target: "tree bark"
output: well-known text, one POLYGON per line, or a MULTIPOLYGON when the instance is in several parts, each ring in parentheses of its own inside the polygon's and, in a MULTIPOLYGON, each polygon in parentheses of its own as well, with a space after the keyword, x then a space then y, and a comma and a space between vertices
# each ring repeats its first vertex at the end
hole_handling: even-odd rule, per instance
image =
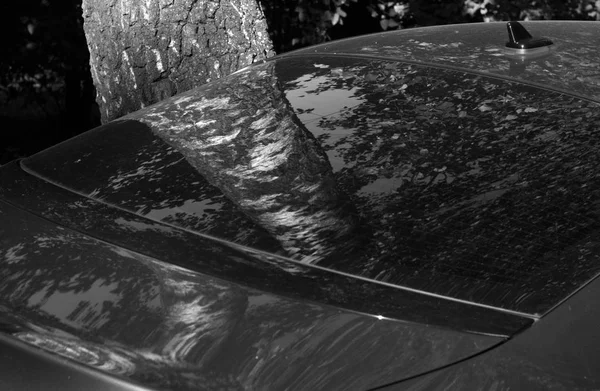
POLYGON ((263 13, 255 0, 83 0, 84 28, 90 53, 90 64, 103 123, 157 102, 163 99, 226 75, 257 61, 267 58, 273 54, 272 45, 263 13))

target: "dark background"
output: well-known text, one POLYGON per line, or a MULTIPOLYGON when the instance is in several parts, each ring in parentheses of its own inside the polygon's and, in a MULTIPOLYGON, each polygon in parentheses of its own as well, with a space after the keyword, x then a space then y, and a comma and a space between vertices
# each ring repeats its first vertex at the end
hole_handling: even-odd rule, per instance
POLYGON ((17 157, 28 155, 99 124, 99 116, 94 102, 95 94, 89 71, 89 56, 83 32, 80 1, 66 0, 24 0, 16 2, 4 2, 0 9, 0 43, 2 50, 0 61, 0 164, 17 157))
MULTIPOLYGON (((17 2, 5 2, 0 7, 0 147, 0 164, 31 154, 101 124, 89 68, 89 56, 83 31, 81 0, 21 0, 17 2)), ((278 53, 329 40, 392 29, 428 25, 499 20, 544 19, 580 19, 595 20, 599 18, 600 1, 588 0, 413 0, 393 1, 370 0, 260 0, 264 10, 272 39, 278 53)))

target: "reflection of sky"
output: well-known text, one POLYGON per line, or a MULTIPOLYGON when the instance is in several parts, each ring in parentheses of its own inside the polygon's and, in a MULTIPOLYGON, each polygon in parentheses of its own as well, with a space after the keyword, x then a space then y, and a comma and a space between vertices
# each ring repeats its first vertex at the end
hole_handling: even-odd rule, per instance
MULTIPOLYGON (((340 155, 340 148, 346 148, 350 146, 346 143, 341 143, 338 147, 329 149, 329 148, 325 151, 328 157, 334 173, 339 171, 345 167, 351 168, 350 167, 354 166, 354 162, 345 162, 340 155)), ((336 127, 330 134, 325 144, 330 145, 334 145, 340 141, 341 139, 350 135, 356 130, 354 129, 336 127)), ((316 133, 313 129, 321 129, 315 124, 310 124, 306 126, 313 134, 316 133)))
POLYGON ((392 193, 402 186, 403 182, 404 182, 402 178, 397 177, 385 178, 387 177, 378 178, 364 186, 359 190, 359 194, 366 196, 376 194, 390 194, 392 193))
MULTIPOLYGON (((318 137, 326 133, 330 136, 325 143, 331 145, 336 142, 342 137, 347 136, 356 129, 337 128, 332 131, 319 127, 319 119, 333 117, 343 111, 347 111, 363 103, 365 99, 355 95, 359 92, 356 87, 348 89, 339 89, 332 86, 333 82, 330 74, 319 76, 313 73, 302 76, 289 82, 286 92, 286 97, 294 109, 298 118, 314 136, 318 137), (317 92, 320 87, 327 89, 317 92)), ((326 151, 334 172, 341 170, 345 165, 342 159, 334 149, 327 149, 326 151)))
POLYGON ((119 225, 126 227, 131 230, 138 231, 152 230, 156 230, 171 234, 174 234, 176 231, 172 228, 157 224, 151 223, 150 224, 140 221, 127 220, 121 217, 118 218, 113 221, 119 225))
POLYGON ((212 198, 202 200, 195 200, 191 199, 186 201, 181 205, 169 208, 153 209, 149 212, 145 214, 146 217, 157 220, 162 220, 168 217, 172 217, 180 213, 187 215, 194 215, 202 218, 206 213, 207 210, 216 211, 221 209, 222 205, 219 203, 214 203, 212 198))
MULTIPOLYGON (((288 83, 297 87, 286 89, 286 97, 296 111, 296 115, 305 125, 314 122, 322 117, 331 116, 338 113, 343 110, 355 107, 362 103, 365 100, 355 96, 358 90, 357 88, 345 89, 334 89, 330 87, 323 91, 317 92, 317 89, 326 85, 331 85, 332 81, 331 77, 325 76, 317 76, 314 74, 307 74, 288 83), (312 109, 309 113, 303 111, 312 109), (310 99, 306 99, 308 95, 310 99)), ((316 137, 321 134, 315 134, 316 137)))
MULTIPOLYGON (((115 303, 119 301, 120 295, 113 293, 118 288, 118 283, 106 284, 103 279, 97 279, 87 291, 71 291, 61 292, 56 290, 47 298, 47 288, 43 289, 30 297, 28 301, 29 306, 34 306, 39 305, 41 310, 59 318, 65 323, 77 327, 81 326, 80 322, 84 319, 93 319, 103 312, 104 303, 108 302, 115 303), (79 312, 75 319, 71 315, 76 311, 79 312), (86 310, 78 311, 77 310, 84 308, 86 310)), ((109 320, 106 313, 101 316, 101 319, 97 319, 93 327, 97 328, 109 320)), ((88 327, 92 325, 86 324, 88 327)))

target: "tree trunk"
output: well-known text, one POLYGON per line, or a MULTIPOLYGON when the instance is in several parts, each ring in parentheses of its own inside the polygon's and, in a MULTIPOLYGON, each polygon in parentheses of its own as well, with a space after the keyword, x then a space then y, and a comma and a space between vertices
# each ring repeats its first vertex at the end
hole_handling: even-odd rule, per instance
POLYGON ((273 54, 272 43, 269 37, 264 16, 256 0, 83 0, 84 28, 90 53, 90 64, 103 123, 230 73, 273 54))

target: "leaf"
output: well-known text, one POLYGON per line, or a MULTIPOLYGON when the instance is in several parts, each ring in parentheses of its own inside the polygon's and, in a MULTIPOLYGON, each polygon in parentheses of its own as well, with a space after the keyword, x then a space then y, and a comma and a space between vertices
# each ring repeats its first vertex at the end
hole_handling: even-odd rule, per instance
POLYGON ((537 112, 539 110, 534 108, 528 107, 524 109, 524 112, 529 113, 537 112))
POLYGON ((388 23, 388 28, 394 28, 399 26, 399 23, 394 20, 389 20, 388 23))
POLYGON ((387 19, 383 19, 381 20, 380 21, 380 25, 382 29, 383 30, 387 30, 388 26, 388 21, 387 19))
POLYGON ((347 13, 342 9, 339 6, 336 10, 336 13, 340 15, 340 17, 347 17, 347 13))
POLYGON ((478 108, 481 112, 485 112, 493 110, 491 107, 486 105, 487 104, 483 104, 478 108))
POLYGON ((336 25, 339 21, 340 19, 340 15, 336 13, 334 14, 333 15, 331 21, 332 25, 336 25))
POLYGON ((406 5, 396 3, 393 8, 397 14, 403 15, 405 11, 406 5))
POLYGON ((510 121, 518 118, 517 116, 513 115, 507 115, 505 118, 506 121, 510 121))

